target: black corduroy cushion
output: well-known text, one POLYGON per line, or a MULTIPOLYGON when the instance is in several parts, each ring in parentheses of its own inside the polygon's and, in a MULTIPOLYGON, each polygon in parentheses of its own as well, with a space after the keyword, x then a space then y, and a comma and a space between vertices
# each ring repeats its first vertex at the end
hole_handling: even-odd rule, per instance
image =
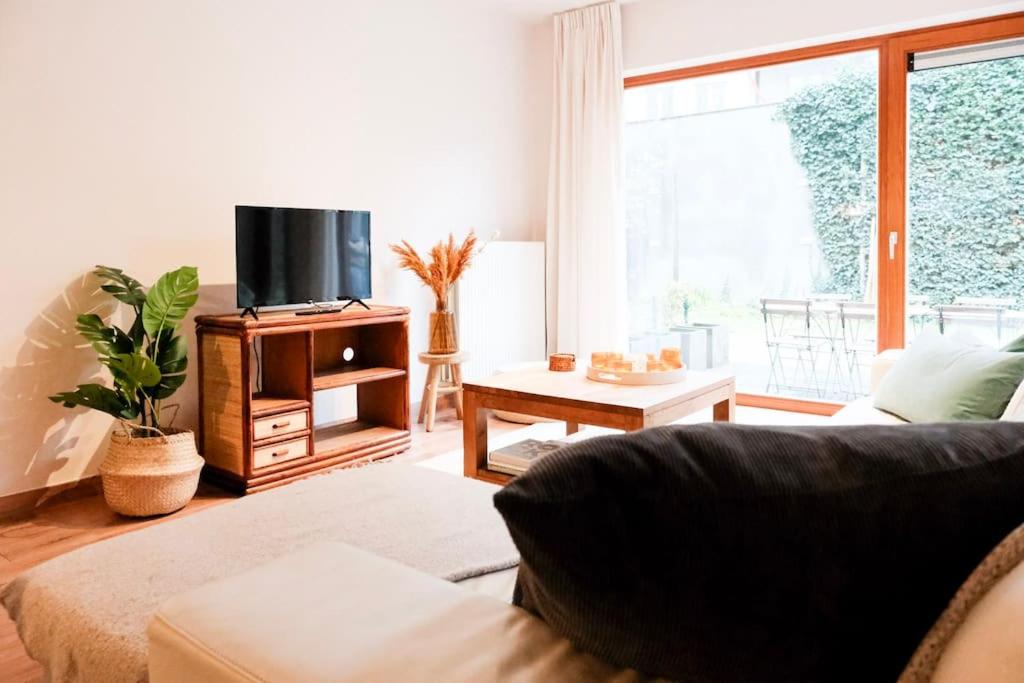
POLYGON ((521 555, 515 602, 538 615, 579 648, 620 666, 683 681, 895 681, 916 647, 968 574, 1005 535, 1024 521, 1024 423, 775 428, 718 424, 658 428, 632 434, 591 439, 547 456, 494 496, 521 555))

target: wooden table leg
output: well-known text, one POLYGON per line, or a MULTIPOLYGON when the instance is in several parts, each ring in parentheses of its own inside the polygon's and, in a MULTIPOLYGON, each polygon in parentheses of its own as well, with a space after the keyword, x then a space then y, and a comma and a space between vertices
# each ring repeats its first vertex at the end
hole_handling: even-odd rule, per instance
POLYGON ((434 365, 428 365, 427 372, 418 416, 417 423, 422 424, 426 413, 428 402, 430 385, 435 372, 436 366, 434 365))
POLYGON ((453 394, 457 418, 462 420, 464 416, 463 410, 462 389, 461 391, 462 383, 461 365, 456 363, 450 366, 451 370, 453 383, 459 389, 453 394))
POLYGON ((463 409, 464 413, 463 424, 464 468, 464 475, 468 477, 476 477, 478 472, 485 469, 488 450, 487 416, 488 410, 479 406, 476 394, 471 391, 463 393, 463 409))
POLYGON ((435 419, 438 390, 441 378, 441 370, 439 366, 432 366, 428 387, 428 399, 426 419, 426 431, 432 431, 435 419))
POLYGON ((580 427, 579 423, 575 422, 566 422, 566 434, 571 435, 576 433, 580 431, 580 427))
POLYGON ((645 429, 656 426, 659 426, 658 423, 652 421, 648 421, 648 418, 642 417, 633 418, 627 419, 623 428, 625 432, 639 431, 645 429))
POLYGON ((732 393, 728 399, 713 405, 713 421, 735 422, 736 402, 735 393, 732 393))

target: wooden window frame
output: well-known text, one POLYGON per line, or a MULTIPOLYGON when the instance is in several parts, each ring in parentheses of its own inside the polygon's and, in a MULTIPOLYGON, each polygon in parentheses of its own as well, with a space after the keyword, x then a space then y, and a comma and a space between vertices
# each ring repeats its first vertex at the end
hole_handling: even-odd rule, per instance
MULTIPOLYGON (((1013 38, 1024 36, 1024 11, 971 20, 793 49, 628 77, 624 81, 625 89, 871 50, 878 51, 878 211, 878 351, 903 347, 905 342, 907 178, 907 67, 909 54, 1013 38), (887 238, 881 237, 896 232, 896 246, 891 260, 887 238)), ((738 405, 823 415, 835 414, 844 404, 811 400, 742 393, 737 396, 738 405)))

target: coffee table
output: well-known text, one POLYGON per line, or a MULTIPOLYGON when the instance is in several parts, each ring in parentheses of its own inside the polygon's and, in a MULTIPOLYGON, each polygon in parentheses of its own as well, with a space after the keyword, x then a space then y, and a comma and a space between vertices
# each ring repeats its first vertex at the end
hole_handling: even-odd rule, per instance
POLYGON ((733 421, 735 412, 735 374, 728 370, 690 371, 682 382, 662 385, 626 386, 587 380, 584 371, 556 372, 541 369, 532 371, 501 374, 463 384, 464 476, 501 484, 511 481, 511 475, 487 470, 487 412, 494 409, 565 421, 567 434, 574 434, 584 424, 631 431, 668 424, 707 407, 712 407, 714 421, 733 421))

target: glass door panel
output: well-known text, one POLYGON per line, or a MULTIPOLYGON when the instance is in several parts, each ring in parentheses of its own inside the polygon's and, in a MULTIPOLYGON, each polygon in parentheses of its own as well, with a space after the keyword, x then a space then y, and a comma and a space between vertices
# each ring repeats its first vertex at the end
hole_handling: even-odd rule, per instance
POLYGON ((866 51, 632 88, 625 91, 626 217, 631 350, 655 353, 659 346, 681 346, 691 369, 730 364, 736 371, 739 392, 843 402, 868 392, 869 365, 876 347, 878 53, 866 51))
POLYGON ((906 343, 927 330, 961 336, 997 347, 1024 332, 1024 107, 1024 56, 999 57, 1012 52, 1011 40, 988 46, 976 46, 914 56, 907 78, 908 133, 907 294, 906 343))

